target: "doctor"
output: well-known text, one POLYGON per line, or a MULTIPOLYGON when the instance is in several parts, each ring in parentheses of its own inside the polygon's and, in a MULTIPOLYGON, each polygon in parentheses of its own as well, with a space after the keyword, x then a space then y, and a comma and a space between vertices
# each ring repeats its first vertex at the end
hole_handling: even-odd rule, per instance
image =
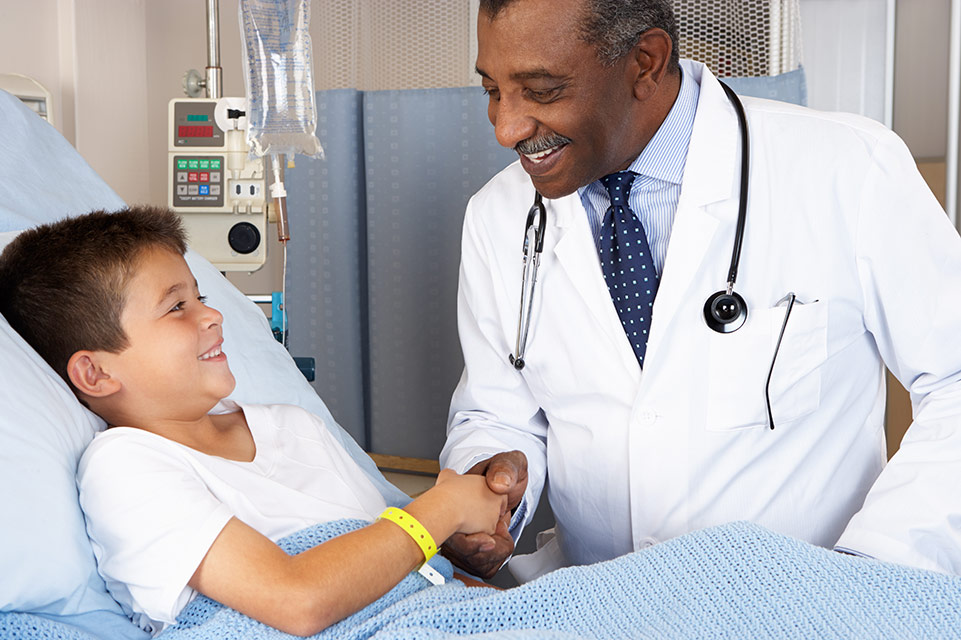
POLYGON ((706 66, 677 59, 677 34, 669 0, 480 0, 478 69, 490 99, 488 112, 498 141, 520 155, 469 201, 464 227, 457 317, 466 367, 453 397, 442 465, 487 475, 489 486, 508 495, 515 515, 492 536, 459 537, 446 550, 463 567, 488 577, 501 566, 536 505, 547 477, 556 535, 527 573, 603 560, 714 524, 743 519, 819 545, 939 571, 961 573, 961 248, 961 242, 898 137, 875 122, 853 115, 821 113, 782 103, 745 98, 750 168, 742 172, 743 145, 734 102, 706 66), (543 196, 547 219, 523 369, 513 367, 521 285, 521 246, 535 189, 543 196), (742 175, 748 179, 745 223, 734 290, 747 307, 741 326, 710 328, 704 304, 717 290, 726 291, 736 238, 742 175), (885 364, 910 391, 915 419, 896 457, 885 467, 885 364), (656 277, 639 286, 610 265, 615 260, 656 277))

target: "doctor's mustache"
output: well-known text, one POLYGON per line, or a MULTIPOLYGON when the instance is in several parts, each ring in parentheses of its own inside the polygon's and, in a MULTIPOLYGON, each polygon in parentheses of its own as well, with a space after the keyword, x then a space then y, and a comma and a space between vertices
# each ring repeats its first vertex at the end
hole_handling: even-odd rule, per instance
POLYGON ((556 133, 551 134, 537 138, 531 138, 523 140, 515 145, 514 150, 520 154, 533 154, 570 143, 571 139, 556 133))

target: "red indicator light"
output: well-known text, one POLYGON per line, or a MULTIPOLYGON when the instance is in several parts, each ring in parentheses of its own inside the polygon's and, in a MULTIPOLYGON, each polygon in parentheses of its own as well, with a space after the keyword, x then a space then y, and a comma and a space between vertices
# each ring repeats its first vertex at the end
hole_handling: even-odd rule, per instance
POLYGON ((199 125, 178 125, 178 137, 185 138, 208 138, 213 137, 213 126, 207 125, 203 126, 199 125))

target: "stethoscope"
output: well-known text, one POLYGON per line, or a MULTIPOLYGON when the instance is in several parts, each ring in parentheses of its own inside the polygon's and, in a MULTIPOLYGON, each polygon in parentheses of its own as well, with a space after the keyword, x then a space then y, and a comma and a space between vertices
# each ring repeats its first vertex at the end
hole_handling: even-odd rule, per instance
MULTIPOLYGON (((736 93, 725 84, 720 84, 736 112, 741 138, 741 160, 738 215, 735 239, 726 287, 708 297, 703 308, 705 322, 710 329, 720 333, 731 333, 742 327, 747 319, 748 311, 746 302, 734 289, 745 228, 749 170, 749 140, 745 112, 736 93)), ((509 355, 509 361, 518 371, 525 367, 525 352, 529 334, 534 293, 546 229, 546 211, 541 194, 535 191, 534 201, 527 215, 523 246, 522 282, 515 352, 509 355)))

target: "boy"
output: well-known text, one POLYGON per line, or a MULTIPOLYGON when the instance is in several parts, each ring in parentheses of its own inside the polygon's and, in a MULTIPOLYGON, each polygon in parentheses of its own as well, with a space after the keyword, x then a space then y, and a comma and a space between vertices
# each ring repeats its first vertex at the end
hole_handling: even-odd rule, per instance
POLYGON ((183 256, 187 247, 179 217, 169 211, 138 206, 112 214, 96 212, 22 232, 0 256, 0 313, 70 385, 79 399, 110 425, 89 445, 78 468, 79 495, 101 574, 115 597, 142 628, 158 634, 198 592, 285 632, 310 636, 374 601, 429 557, 452 533, 492 533, 506 509, 504 498, 489 491, 483 478, 442 471, 435 486, 404 508, 374 519, 386 506, 381 495, 315 415, 291 405, 241 406, 221 402, 235 387, 223 346, 221 313, 205 305, 183 256), (309 525, 344 518, 361 518, 373 524, 290 557, 273 542, 309 525), (209 414, 217 406, 226 413, 209 414))

